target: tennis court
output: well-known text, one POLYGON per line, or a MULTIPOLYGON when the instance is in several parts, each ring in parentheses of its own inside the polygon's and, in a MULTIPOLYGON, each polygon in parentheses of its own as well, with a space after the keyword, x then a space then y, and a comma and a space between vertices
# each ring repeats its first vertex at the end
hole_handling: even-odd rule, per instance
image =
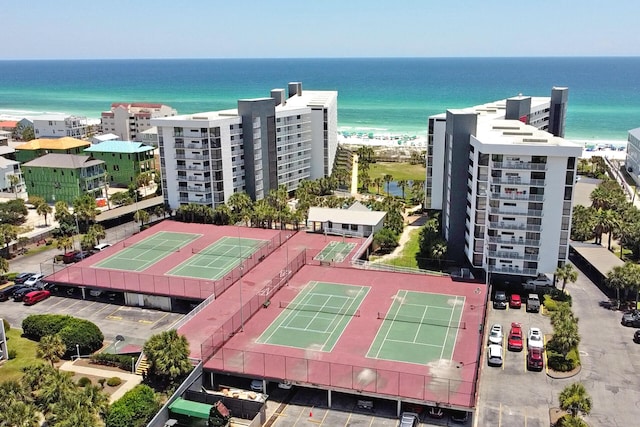
POLYGON ((160 231, 138 242, 134 243, 120 251, 94 265, 95 267, 122 270, 140 272, 164 258, 177 251, 203 235, 199 234, 160 231))
POLYGON ((350 321, 351 317, 360 315, 359 308, 370 288, 366 286, 358 286, 321 282, 311 282, 290 302, 280 301, 280 308, 284 309, 256 341, 258 343, 285 346, 327 352, 332 351, 350 321))
POLYGON ((211 280, 217 280, 223 277, 241 263, 243 259, 247 258, 256 252, 259 247, 267 241, 263 240, 255 239, 225 236, 203 249, 193 248, 192 251, 194 255, 168 272, 168 275, 188 277, 211 280))
POLYGON ((442 359, 451 360, 459 329, 465 327, 465 323, 460 321, 465 301, 464 296, 420 292, 403 290, 399 290, 395 296, 392 305, 387 313, 378 313, 378 318, 384 320, 366 356, 372 358, 412 363, 423 364, 442 359))
POLYGON ((323 261, 333 261, 340 262, 344 261, 345 257, 351 252, 356 245, 355 243, 349 243, 334 241, 329 242, 315 258, 316 260, 323 261))

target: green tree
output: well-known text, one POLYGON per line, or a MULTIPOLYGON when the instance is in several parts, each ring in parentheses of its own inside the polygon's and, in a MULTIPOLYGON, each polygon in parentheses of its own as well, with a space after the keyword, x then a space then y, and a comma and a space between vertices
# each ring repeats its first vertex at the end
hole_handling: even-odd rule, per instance
POLYGON ((389 174, 385 174, 383 177, 383 181, 386 183, 387 189, 387 194, 390 194, 390 182, 394 181, 393 180, 393 176, 389 174))
POLYGON ((2 275, 6 274, 9 270, 10 266, 8 261, 7 260, 7 259, 0 257, 0 275, 2 275))
POLYGON ((89 228, 88 232, 92 234, 95 238, 96 244, 99 244, 102 239, 106 238, 106 233, 103 225, 97 224, 92 224, 89 228))
POLYGON ((581 205, 575 205, 573 211, 571 229, 571 239, 577 241, 587 241, 595 238, 595 210, 591 207, 588 208, 581 205))
POLYGON ((231 195, 227 201, 227 205, 231 208, 231 219, 233 224, 234 224, 240 221, 244 221, 246 226, 249 226, 249 221, 250 221, 253 208, 253 203, 250 197, 244 192, 238 192, 231 195))
POLYGON ((153 390, 149 386, 143 385, 139 385, 124 394, 122 398, 113 403, 109 410, 105 420, 106 427, 144 427, 152 418, 161 406, 153 390))
POLYGON ((83 222, 83 229, 84 231, 88 230, 90 223, 94 221, 99 211, 98 211, 96 202, 95 198, 88 194, 85 194, 74 199, 73 204, 74 213, 77 217, 79 221, 83 222))
POLYGON ((15 174, 11 174, 9 175, 8 176, 8 181, 12 190, 12 192, 14 192, 16 200, 18 197, 17 192, 20 182, 21 184, 21 179, 19 175, 15 174))
POLYGON ((50 362, 53 368, 55 362, 59 361, 61 357, 65 354, 66 350, 66 346, 58 334, 52 335, 47 335, 41 338, 40 342, 38 344, 37 355, 43 359, 50 362))
POLYGON ((402 198, 404 201, 405 197, 405 191, 408 186, 409 186, 407 180, 399 180, 397 183, 398 187, 400 187, 402 192, 402 198))
POLYGON ((44 203, 40 203, 40 204, 36 206, 36 211, 38 215, 40 215, 44 216, 45 226, 47 226, 47 219, 48 215, 52 213, 53 209, 46 202, 44 203))
POLYGON ((150 366, 150 372, 154 375, 165 379, 172 383, 177 379, 191 371, 192 366, 189 360, 189 345, 185 336, 179 335, 176 330, 170 330, 152 336, 143 346, 143 351, 146 356, 150 366))
POLYGON ((391 252, 394 248, 398 246, 399 235, 389 228, 383 227, 375 233, 373 239, 373 243, 384 251, 387 252, 391 252))
POLYGON ((557 280, 562 280, 562 291, 564 293, 567 282, 575 283, 578 278, 578 272, 574 269, 572 264, 566 262, 562 267, 558 267, 554 273, 557 280))
POLYGON ((62 251, 63 252, 65 252, 73 247, 73 242, 72 238, 67 236, 64 236, 57 239, 56 240, 56 248, 62 251))
POLYGON ((17 226, 19 226, 25 223, 28 214, 28 210, 23 199, 13 199, 6 202, 0 204, 0 224, 7 224, 17 226))
POLYGON ((111 203, 116 206, 123 206, 130 205, 134 203, 134 200, 127 191, 121 191, 116 193, 115 193, 110 196, 110 203, 111 203))
POLYGON ((5 253, 8 258, 10 254, 9 246, 13 240, 17 239, 18 235, 18 227, 11 224, 0 224, 0 240, 5 246, 5 253))
POLYGON ((627 262, 621 266, 615 266, 607 275, 605 281, 608 286, 616 290, 617 300, 620 301, 620 291, 624 290, 627 292, 634 289, 636 296, 635 298, 637 306, 638 296, 638 287, 640 284, 640 265, 631 262, 627 262))
POLYGON ((382 177, 377 177, 373 179, 373 185, 376 186, 377 189, 376 194, 380 194, 380 189, 384 182, 384 181, 382 177))
POLYGON ((137 210, 134 214, 133 218, 135 219, 133 220, 140 222, 140 226, 143 227, 145 223, 149 221, 150 217, 149 213, 145 210, 137 210))
POLYGON ((576 319, 570 317, 557 320, 554 324, 554 332, 552 340, 553 342, 552 346, 558 349, 566 359, 569 352, 575 347, 577 347, 580 341, 580 337, 578 331, 578 324, 576 319))
POLYGON ((573 383, 564 388, 559 395, 559 403, 561 408, 570 412, 573 417, 577 417, 580 414, 588 415, 592 409, 592 400, 582 383, 573 383))

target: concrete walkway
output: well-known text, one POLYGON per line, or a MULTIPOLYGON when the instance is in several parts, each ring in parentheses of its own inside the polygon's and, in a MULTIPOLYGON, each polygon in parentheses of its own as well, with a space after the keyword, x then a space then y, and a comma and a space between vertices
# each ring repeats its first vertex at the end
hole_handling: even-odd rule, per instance
POLYGON ((93 368, 82 366, 76 366, 74 361, 67 361, 59 367, 60 370, 78 373, 78 374, 94 376, 106 378, 117 377, 121 378, 123 382, 119 388, 110 396, 110 403, 112 403, 119 399, 122 395, 142 382, 142 377, 134 374, 97 368, 93 368))
POLYGON ((416 230, 420 229, 426 222, 428 218, 425 214, 424 216, 408 216, 405 220, 408 224, 404 228, 399 240, 398 246, 390 253, 382 256, 371 261, 373 263, 380 263, 394 259, 399 257, 404 248, 404 246, 410 239, 411 233, 416 230))

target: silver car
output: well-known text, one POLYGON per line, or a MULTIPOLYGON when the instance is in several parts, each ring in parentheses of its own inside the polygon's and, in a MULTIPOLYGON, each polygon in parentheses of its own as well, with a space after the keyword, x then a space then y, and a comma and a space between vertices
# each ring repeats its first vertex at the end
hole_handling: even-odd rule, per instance
POLYGON ((401 416, 399 427, 413 427, 417 426, 418 422, 418 414, 411 412, 403 412, 401 416))

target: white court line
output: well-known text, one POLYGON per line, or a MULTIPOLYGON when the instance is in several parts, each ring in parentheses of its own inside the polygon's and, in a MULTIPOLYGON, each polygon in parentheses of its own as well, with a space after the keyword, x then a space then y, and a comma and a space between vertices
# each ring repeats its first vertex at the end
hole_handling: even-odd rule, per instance
MULTIPOLYGON (((383 339, 382 343, 381 343, 375 358, 377 359, 380 353, 380 352, 384 346, 384 344, 387 340, 389 334, 391 330, 397 316, 400 310, 400 303, 398 303, 397 306, 397 310, 395 313, 391 323, 383 339)), ((405 298, 407 294, 407 293, 406 289, 404 292, 404 296, 401 298, 405 298)), ((396 303, 397 300, 394 300, 393 304, 397 304, 396 303)), ((387 320, 385 315, 385 319, 383 321, 383 325, 385 320, 387 320)), ((375 338, 374 341, 375 343, 375 338)))
POLYGON ((447 330, 444 341, 442 345, 442 349, 440 357, 440 359, 442 359, 447 340, 451 329, 451 324, 453 317, 454 312, 457 305, 457 296, 456 299, 452 308, 447 330))
POLYGON ((424 305, 423 313, 421 318, 421 322, 418 326, 416 333, 414 336, 413 343, 416 343, 417 338, 421 329, 422 323, 424 322, 426 313, 427 313, 429 307, 427 304, 425 307, 424 305))
MULTIPOLYGON (((334 343, 328 351, 332 351, 333 349, 344 333, 346 329, 346 327, 344 327, 342 332, 340 334, 336 339, 334 343)), ((331 337, 337 328, 338 325, 340 325, 344 317, 342 318, 337 318, 336 316, 337 323, 330 335, 329 338, 331 337)), ((357 297, 352 297, 348 309, 350 309, 357 300, 357 297)), ((362 286, 361 286, 358 292, 358 296, 359 296, 361 292, 366 288, 362 286)), ((363 297, 361 301, 365 298, 370 288, 366 287, 367 291, 363 297)), ((323 343, 323 349, 327 342, 328 341, 325 341, 324 345, 323 343)), ((359 301, 358 304, 360 303, 359 301)))
MULTIPOLYGON (((458 323, 460 324, 464 307, 466 303, 466 297, 462 296, 461 296, 463 303, 462 301, 461 308, 461 312, 459 316, 458 317, 458 323)), ((457 337, 460 328, 458 327, 456 330, 454 340, 454 346, 452 347, 451 354, 449 358, 451 360, 453 356, 453 352, 455 348, 455 344, 457 341, 457 337)), ((454 311, 457 304, 457 296, 456 298, 456 306, 454 306, 454 311)), ((443 350, 445 346, 443 344, 443 350)))
POLYGON ((416 345, 420 346, 437 347, 439 348, 442 347, 441 345, 424 343, 406 341, 402 340, 390 339, 385 340, 388 342, 392 342, 406 344, 416 345))

